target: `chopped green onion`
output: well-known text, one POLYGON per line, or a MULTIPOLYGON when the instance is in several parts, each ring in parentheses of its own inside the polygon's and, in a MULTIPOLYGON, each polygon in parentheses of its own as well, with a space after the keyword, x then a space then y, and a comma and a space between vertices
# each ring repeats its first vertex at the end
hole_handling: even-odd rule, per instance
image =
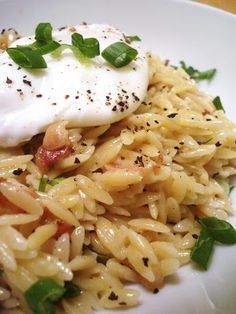
POLYGON ((221 102, 221 100, 219 96, 217 96, 212 100, 214 101, 212 101, 214 105, 217 110, 223 110, 225 113, 225 110, 221 102))
POLYGON ((55 314, 56 310, 55 307, 55 303, 62 297, 65 292, 65 289, 54 281, 50 279, 42 279, 40 280, 39 280, 26 290, 24 294, 28 305, 34 314, 55 314))
POLYGON ((211 138, 203 142, 198 142, 199 145, 207 144, 213 139, 211 138))
POLYGON ((191 255, 191 259, 197 263, 206 270, 208 266, 209 260, 212 254, 213 250, 214 240, 208 233, 205 228, 201 230, 199 237, 196 242, 195 245, 192 250, 191 255))
POLYGON ((47 64, 42 56, 37 50, 33 50, 27 47, 19 46, 21 47, 12 48, 8 48, 6 51, 11 58, 12 58, 15 63, 24 68, 29 68, 36 69, 47 68, 47 64))
POLYGON ((68 282, 70 281, 66 282, 64 287, 66 291, 64 292, 63 297, 64 298, 71 298, 79 296, 81 292, 81 289, 77 285, 72 282, 68 282))
POLYGON ((112 257, 109 256, 97 253, 96 261, 99 263, 101 263, 105 265, 106 265, 107 261, 112 257))
POLYGON ((35 40, 38 42, 47 43, 51 41, 52 41, 52 27, 50 23, 39 23, 36 28, 35 33, 35 40))
POLYGON ((230 188, 228 180, 224 178, 221 178, 217 177, 216 180, 221 186, 226 194, 229 195, 230 192, 230 188))
POLYGON ((59 177, 57 178, 51 179, 48 183, 53 186, 57 185, 58 184, 66 178, 63 177, 59 177))
POLYGON ((17 48, 29 48, 38 52, 42 55, 47 54, 53 51, 59 47, 60 47, 60 44, 58 42, 54 41, 53 41, 46 43, 41 43, 36 41, 36 42, 33 43, 27 46, 17 46, 17 48))
POLYGON ((134 36, 125 36, 125 39, 128 43, 136 41, 141 41, 140 37, 136 35, 134 36))
POLYGON ((95 38, 86 38, 84 39, 82 35, 78 33, 74 33, 72 36, 72 44, 80 50, 86 57, 91 58, 92 58, 99 55, 100 54, 100 50, 99 41, 95 38))
POLYGON ((127 65, 133 60, 134 60, 138 53, 138 51, 130 46, 123 42, 115 42, 103 50, 102 54, 103 58, 117 68, 122 67, 127 65))
POLYGON ((48 182, 48 177, 44 176, 40 179, 38 190, 40 192, 45 192, 46 186, 48 182))
POLYGON ((180 61, 180 64, 181 66, 188 75, 192 78, 198 81, 203 80, 209 80, 213 78, 216 72, 216 70, 215 68, 207 70, 208 71, 200 71, 196 69, 191 66, 187 66, 184 61, 180 61))
POLYGON ((221 243, 226 244, 236 244, 236 231, 232 225, 226 221, 218 219, 214 217, 206 217, 208 218, 204 218, 200 219, 200 223, 203 229, 206 230, 209 235, 215 240, 221 243))
POLYGON ((233 185, 232 184, 229 188, 229 194, 234 190, 235 186, 233 185))
POLYGON ((66 44, 62 44, 62 45, 52 52, 52 56, 55 58, 59 59, 61 56, 61 54, 64 50, 69 49, 73 52, 74 56, 78 59, 80 63, 86 66, 90 66, 91 64, 91 59, 82 54, 78 48, 72 45, 66 44))

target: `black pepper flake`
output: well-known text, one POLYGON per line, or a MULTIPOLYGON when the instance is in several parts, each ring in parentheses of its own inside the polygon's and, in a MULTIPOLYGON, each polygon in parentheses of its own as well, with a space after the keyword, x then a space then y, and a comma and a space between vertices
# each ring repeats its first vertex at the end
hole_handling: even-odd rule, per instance
POLYGON ((90 94, 91 94, 91 90, 87 90, 87 93, 90 94))
POLYGON ((6 29, 2 29, 1 34, 2 36, 4 34, 5 30, 6 29))
POLYGON ((10 64, 9 62, 8 66, 12 66, 11 62, 10 64))
POLYGON ((113 301, 118 300, 118 295, 117 295, 112 291, 108 297, 108 299, 113 301))
POLYGON ((61 31, 67 28, 67 26, 62 26, 64 27, 61 27, 57 30, 61 31))
POLYGON ((153 121, 157 124, 159 124, 159 121, 155 120, 153 121))
POLYGON ((65 95, 65 99, 68 99, 70 96, 69 95, 65 95))
POLYGON ((123 101, 119 101, 118 104, 118 105, 122 107, 126 105, 125 104, 123 101))
POLYGON ((23 169, 19 168, 18 168, 14 170, 13 173, 14 175, 18 176, 22 174, 23 173, 23 169))
POLYGON ((143 257, 142 260, 145 267, 148 267, 149 258, 147 257, 143 257))
POLYGON ((178 143, 181 145, 184 145, 184 142, 182 141, 178 143))
POLYGON ((80 162, 79 158, 77 157, 75 157, 74 164, 79 164, 80 162))
POLYGON ((37 98, 41 98, 42 96, 42 94, 37 94, 36 96, 37 98))
POLYGON ((150 123, 148 122, 145 124, 149 127, 150 127, 150 123))
POLYGON ((91 172, 93 173, 103 173, 103 172, 102 168, 98 168, 95 170, 91 172))
POLYGON ((25 84, 30 86, 31 87, 32 86, 31 81, 24 79, 23 78, 23 83, 25 83, 25 84))
POLYGON ((125 160, 125 157, 123 156, 120 157, 121 160, 125 160))
POLYGON ((6 84, 12 84, 13 81, 7 77, 6 82, 6 84))
POLYGON ((115 106, 113 106, 112 111, 117 111, 117 107, 115 106))
POLYGON ((159 291, 158 287, 157 289, 156 287, 153 291, 153 294, 157 294, 159 291))
POLYGON ((82 141, 81 146, 87 146, 87 144, 83 142, 82 141))
POLYGON ((178 150, 180 148, 177 146, 175 146, 174 149, 178 150))
POLYGON ((121 90, 123 93, 127 93, 127 91, 123 89, 121 90))
POLYGON ((143 157, 141 156, 137 156, 136 160, 133 162, 136 164, 140 167, 144 167, 143 157))
POLYGON ((27 76, 28 75, 24 75, 23 78, 26 78, 27 76))
POLYGON ((178 115, 178 113, 172 113, 166 116, 169 118, 175 118, 176 115, 178 115))
POLYGON ((167 111, 167 108, 163 108, 164 111, 167 111))
POLYGON ((135 101, 140 101, 139 97, 136 96, 134 92, 132 94, 133 98, 134 96, 135 101))
POLYGON ((213 121, 209 118, 207 118, 206 121, 213 121))
POLYGON ((17 92, 22 92, 22 89, 17 89, 17 92))
POLYGON ((121 305, 126 306, 127 304, 127 303, 123 301, 118 303, 120 304, 118 305, 121 305))
POLYGON ((55 106, 56 105, 58 104, 55 102, 54 101, 51 105, 55 106))
POLYGON ((124 112, 125 109, 122 107, 120 109, 121 112, 124 112))
POLYGON ((220 147, 222 144, 218 141, 219 142, 215 143, 216 148, 217 147, 220 147))
POLYGON ((75 99, 79 99, 79 98, 78 94, 76 97, 75 95, 75 99))
POLYGON ((196 234, 192 234, 192 236, 194 239, 198 239, 199 236, 196 234))
POLYGON ((17 69, 18 70, 22 69, 21 68, 20 65, 17 69))

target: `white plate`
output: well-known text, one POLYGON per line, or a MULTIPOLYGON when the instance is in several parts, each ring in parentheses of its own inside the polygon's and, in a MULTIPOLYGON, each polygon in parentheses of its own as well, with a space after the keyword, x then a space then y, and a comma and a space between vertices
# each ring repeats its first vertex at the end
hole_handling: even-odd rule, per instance
MULTIPOLYGON (((109 23, 119 27, 128 34, 140 36, 144 45, 163 58, 170 59, 172 64, 177 64, 179 60, 184 60, 189 64, 201 69, 207 69, 211 67, 217 67, 217 76, 212 82, 202 84, 201 88, 214 95, 220 95, 228 115, 236 122, 236 43, 235 39, 236 23, 236 16, 222 11, 188 1, 154 0, 145 1, 141 0, 88 0, 84 1, 78 0, 20 0, 0 0, 0 28, 13 27, 27 34, 33 33, 36 23, 49 20, 54 26, 72 25, 84 21, 91 23, 109 23)), ((236 300, 235 296, 236 286, 236 246, 224 247, 218 246, 214 253, 214 258, 207 272, 198 270, 191 265, 182 267, 175 276, 171 277, 163 289, 156 295, 142 291, 141 298, 141 305, 128 311, 118 311, 105 313, 123 313, 132 314, 136 313, 159 314, 209 314, 213 313, 236 314, 236 300)), ((234 216, 231 221, 236 226, 236 220, 234 216)), ((236 202, 236 191, 232 196, 236 202)))

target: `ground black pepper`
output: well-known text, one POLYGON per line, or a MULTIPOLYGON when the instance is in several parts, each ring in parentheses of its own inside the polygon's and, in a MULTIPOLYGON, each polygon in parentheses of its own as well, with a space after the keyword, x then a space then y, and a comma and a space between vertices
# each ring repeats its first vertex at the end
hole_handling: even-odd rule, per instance
POLYGON ((108 297, 108 299, 113 301, 118 300, 118 295, 117 295, 112 291, 108 297))

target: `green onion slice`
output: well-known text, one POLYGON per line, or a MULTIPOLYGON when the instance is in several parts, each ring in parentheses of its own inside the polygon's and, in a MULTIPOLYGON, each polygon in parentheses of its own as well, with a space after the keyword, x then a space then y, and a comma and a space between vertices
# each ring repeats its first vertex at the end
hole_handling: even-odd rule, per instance
POLYGON ((209 234, 206 230, 205 228, 201 230, 199 237, 196 242, 195 245, 192 250, 191 255, 191 259, 197 263, 203 268, 206 270, 208 266, 209 260, 212 254, 213 250, 214 240, 209 234))
POLYGON ((141 40, 139 36, 135 35, 133 36, 125 36, 125 40, 129 43, 131 42, 138 41, 140 42, 141 40))
POLYGON ((217 96, 213 99, 213 103, 216 109, 219 110, 223 110, 225 113, 225 110, 222 104, 221 100, 219 96, 217 96))
POLYGON ((6 51, 13 61, 20 66, 24 68, 29 68, 36 69, 47 68, 47 65, 44 59, 40 53, 36 50, 32 50, 31 48, 20 46, 21 47, 12 48, 8 48, 6 51))
POLYGON ((63 51, 67 49, 71 50, 76 58, 77 58, 80 63, 86 66, 90 66, 91 65, 91 61, 90 58, 86 57, 78 48, 72 45, 66 44, 62 44, 62 45, 52 52, 52 56, 55 58, 59 59, 60 58, 63 51))
POLYGON ((46 186, 48 182, 48 178, 47 176, 43 176, 40 180, 38 190, 40 192, 45 192, 46 186))
POLYGON ((42 279, 40 280, 39 280, 26 290, 24 294, 28 305, 34 314, 55 314, 56 310, 55 307, 55 303, 62 297, 65 292, 65 289, 54 281, 50 279, 42 279))
POLYGON ((72 282, 68 281, 69 282, 65 282, 65 287, 64 285, 65 291, 63 295, 63 298, 71 298, 79 296, 81 292, 81 290, 78 285, 77 285, 72 282))
POLYGON ((54 186, 58 184, 66 178, 63 177, 56 177, 58 178, 51 179, 48 183, 52 186, 54 186))
POLYGON ((134 60, 138 53, 138 51, 130 46, 123 42, 115 42, 103 50, 102 53, 103 58, 117 68, 122 67, 127 65, 134 60))
POLYGON ((49 42, 47 43, 43 43, 35 41, 35 42, 27 46, 19 46, 18 44, 17 48, 28 48, 38 52, 42 55, 47 54, 53 51, 59 47, 60 47, 60 44, 58 42, 54 41, 49 42))
POLYGON ((95 38, 86 38, 84 39, 82 35, 78 33, 73 33, 72 38, 72 45, 73 45, 79 49, 85 56, 89 58, 93 58, 99 55, 100 54, 100 50, 99 41, 95 38))
POLYGON ((112 257, 98 253, 97 254, 96 261, 99 263, 101 263, 105 265, 106 265, 107 261, 112 257))
POLYGON ((229 188, 229 194, 234 190, 235 186, 236 185, 231 185, 229 188))
POLYGON ((198 81, 203 80, 209 80, 213 78, 216 72, 216 69, 214 68, 204 71, 200 71, 196 69, 191 66, 187 66, 184 61, 180 61, 180 64, 181 66, 188 75, 192 78, 198 81))
POLYGON ((52 27, 50 23, 39 23, 36 28, 35 33, 35 40, 38 42, 44 43, 48 43, 48 42, 52 41, 52 27))
POLYGON ((203 218, 199 221, 203 229, 207 230, 208 234, 215 240, 221 243, 226 244, 236 244, 236 231, 232 225, 226 221, 218 219, 214 217, 206 217, 208 218, 203 218))

